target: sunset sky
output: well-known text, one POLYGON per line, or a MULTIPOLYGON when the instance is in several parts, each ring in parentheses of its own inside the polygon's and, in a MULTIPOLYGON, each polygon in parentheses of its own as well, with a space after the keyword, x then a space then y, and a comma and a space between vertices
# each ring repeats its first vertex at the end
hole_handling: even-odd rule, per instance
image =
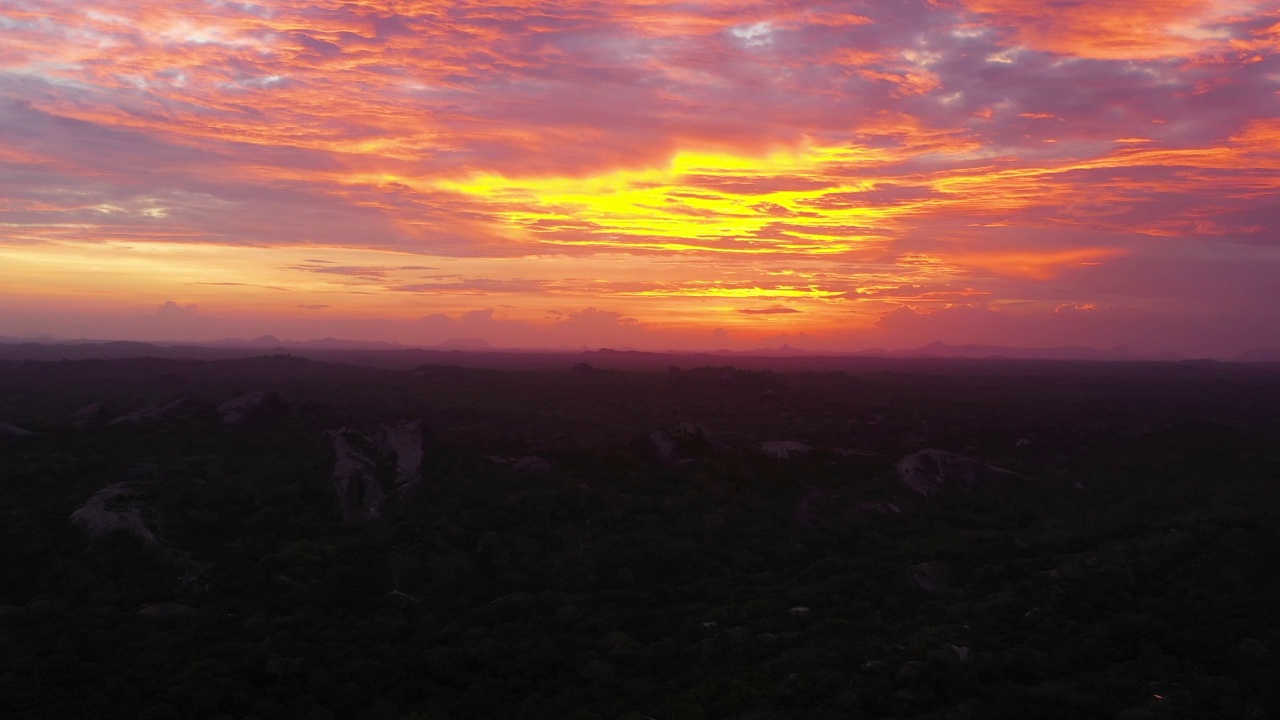
POLYGON ((639 0, 488 2, 417 0, 0 0, 0 335, 191 341, 273 334, 286 340, 330 337, 423 344, 473 337, 501 347, 600 346, 657 349, 742 349, 782 344, 813 350, 914 347, 934 340, 1022 346, 1086 345, 1223 357, 1280 341, 1280 0, 914 0, 870 2, 639 0))

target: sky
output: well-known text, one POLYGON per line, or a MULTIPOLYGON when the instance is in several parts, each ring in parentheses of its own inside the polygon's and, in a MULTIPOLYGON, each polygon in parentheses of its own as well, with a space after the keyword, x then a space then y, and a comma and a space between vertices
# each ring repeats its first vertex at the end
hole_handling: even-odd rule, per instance
POLYGON ((295 340, 329 337, 426 345, 462 338, 501 347, 621 347, 687 350, 778 346, 828 351, 912 347, 935 341, 1033 347, 1088 346, 1221 357, 1280 342, 1280 0, 921 0, 842 2, 795 0, 532 0, 510 3, 424 0, 0 0, 0 335, 191 341, 268 334, 295 340))

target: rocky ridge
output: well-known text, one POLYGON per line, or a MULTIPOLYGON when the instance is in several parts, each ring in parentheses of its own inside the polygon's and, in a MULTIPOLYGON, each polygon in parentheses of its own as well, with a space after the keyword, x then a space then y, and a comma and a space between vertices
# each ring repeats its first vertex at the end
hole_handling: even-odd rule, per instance
POLYGON ((1004 469, 988 465, 977 460, 943 450, 926 449, 906 456, 897 462, 895 466, 898 482, 918 494, 927 497, 935 496, 945 491, 956 490, 971 492, 977 489, 992 489, 1027 480, 1022 476, 1004 469))
POLYGON ((69 516, 70 521, 84 530, 91 540, 100 541, 119 533, 133 537, 151 546, 158 546, 160 542, 157 534, 155 510, 146 499, 146 494, 153 481, 158 478, 158 469, 151 465, 140 465, 130 472, 131 479, 111 485, 98 491, 69 516))
POLYGON ((358 522, 381 518, 389 498, 405 498, 422 479, 422 464, 425 457, 430 434, 422 420, 407 420, 399 423, 383 424, 371 437, 346 427, 328 432, 334 459, 331 482, 337 496, 344 522, 358 522))
POLYGON ((259 419, 265 419, 282 413, 287 405, 277 392, 259 391, 227 401, 218 406, 217 412, 224 424, 228 426, 237 426, 259 419))

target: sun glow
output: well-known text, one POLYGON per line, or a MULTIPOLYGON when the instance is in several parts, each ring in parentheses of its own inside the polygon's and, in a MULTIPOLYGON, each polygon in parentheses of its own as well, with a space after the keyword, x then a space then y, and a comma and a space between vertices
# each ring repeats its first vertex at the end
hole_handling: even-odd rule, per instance
POLYGON ((898 218, 914 209, 910 203, 892 207, 851 204, 843 207, 813 208, 833 194, 857 193, 871 189, 874 183, 849 177, 848 166, 875 167, 892 159, 867 147, 804 147, 758 156, 686 151, 676 153, 664 166, 621 170, 585 177, 507 177, 496 174, 480 174, 463 181, 440 181, 437 187, 467 196, 486 205, 513 230, 520 230, 531 242, 680 252, 699 251, 750 254, 836 254, 862 250, 883 240, 898 218))

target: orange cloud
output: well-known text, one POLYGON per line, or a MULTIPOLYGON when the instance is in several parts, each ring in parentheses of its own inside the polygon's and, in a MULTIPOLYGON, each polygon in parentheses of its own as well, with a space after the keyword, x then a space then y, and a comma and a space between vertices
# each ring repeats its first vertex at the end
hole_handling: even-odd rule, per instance
POLYGON ((1081 248, 1069 250, 1037 252, 1033 251, 1004 251, 978 252, 962 251, 948 255, 948 260, 962 267, 975 269, 1009 277, 1038 280, 1048 280, 1068 269, 1096 265, 1103 260, 1125 254, 1123 250, 1115 248, 1081 248))
POLYGON ((1011 28, 1014 41, 1024 46, 1068 56, 1107 60, 1144 60, 1182 57, 1221 50, 1231 46, 1232 36, 1222 27, 1225 23, 1263 11, 1270 4, 1253 0, 1218 2, 1211 0, 1171 0, 1160 2, 1111 2, 1107 0, 1086 0, 1064 4, 1045 3, 1034 0, 960 0, 972 11, 986 15, 1001 27, 1011 28))

